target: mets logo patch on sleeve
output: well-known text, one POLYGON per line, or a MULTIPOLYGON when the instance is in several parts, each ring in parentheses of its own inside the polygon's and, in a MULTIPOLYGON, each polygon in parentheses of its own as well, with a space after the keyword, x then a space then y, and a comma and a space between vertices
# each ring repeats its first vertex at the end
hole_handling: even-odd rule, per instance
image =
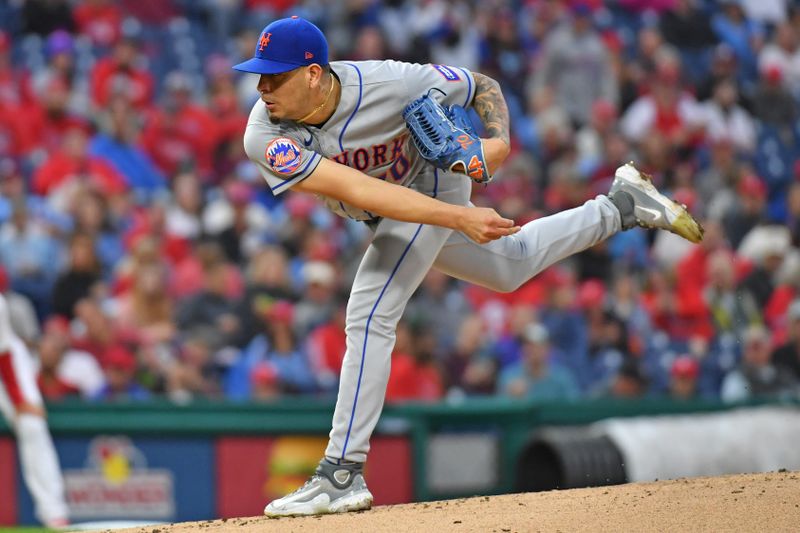
POLYGON ((294 140, 284 137, 274 138, 267 146, 265 153, 266 162, 272 170, 280 174, 289 175, 295 172, 300 165, 301 161, 301 155, 300 148, 294 140))
POLYGON ((433 68, 437 70, 447 81, 458 81, 461 79, 456 72, 451 68, 445 65, 433 64, 433 68))

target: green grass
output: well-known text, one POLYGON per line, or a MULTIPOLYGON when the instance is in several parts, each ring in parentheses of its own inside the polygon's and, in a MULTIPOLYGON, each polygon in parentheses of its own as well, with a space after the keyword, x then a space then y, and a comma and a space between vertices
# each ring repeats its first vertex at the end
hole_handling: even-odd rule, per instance
POLYGON ((45 527, 41 527, 29 526, 27 527, 17 526, 15 527, 0 527, 0 533, 54 533, 54 530, 45 527))

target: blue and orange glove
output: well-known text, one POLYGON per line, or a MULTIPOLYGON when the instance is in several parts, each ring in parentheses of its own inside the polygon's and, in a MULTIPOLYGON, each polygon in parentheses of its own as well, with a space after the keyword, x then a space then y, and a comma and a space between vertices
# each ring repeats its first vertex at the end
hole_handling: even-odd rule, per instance
POLYGON ((445 107, 431 97, 429 92, 413 101, 405 108, 402 115, 410 132, 411 137, 421 156, 438 168, 465 174, 478 183, 486 183, 491 180, 486 163, 482 142, 472 126, 464 108, 456 105, 445 107))

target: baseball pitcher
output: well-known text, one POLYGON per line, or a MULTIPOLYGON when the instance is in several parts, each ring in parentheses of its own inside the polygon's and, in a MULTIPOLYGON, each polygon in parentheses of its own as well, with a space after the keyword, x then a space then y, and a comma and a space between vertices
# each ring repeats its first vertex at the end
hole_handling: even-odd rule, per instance
POLYGON ((634 225, 670 230, 696 243, 703 231, 683 207, 662 196, 644 175, 628 164, 619 168, 611 190, 577 208, 519 226, 489 208, 476 208, 470 203, 471 181, 487 182, 509 153, 509 114, 498 84, 486 76, 453 66, 411 64, 393 61, 328 61, 328 45, 320 29, 300 17, 276 20, 264 29, 256 43, 254 57, 233 67, 237 70, 259 74, 260 99, 251 111, 244 139, 246 151, 276 195, 291 189, 319 196, 338 215, 366 222, 375 235, 359 266, 348 302, 346 324, 347 346, 328 446, 314 476, 296 492, 267 504, 264 513, 271 516, 320 514, 368 509, 373 501, 363 477, 363 466, 369 451, 369 439, 382 409, 397 325, 407 302, 430 268, 499 291, 512 291, 546 267, 634 225), (467 121, 463 107, 475 109, 489 135, 479 139, 467 121))

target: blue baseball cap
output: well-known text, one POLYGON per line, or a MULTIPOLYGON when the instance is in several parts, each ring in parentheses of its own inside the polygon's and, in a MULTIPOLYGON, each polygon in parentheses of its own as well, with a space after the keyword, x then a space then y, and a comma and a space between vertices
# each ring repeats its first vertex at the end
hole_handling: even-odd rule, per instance
POLYGON ((257 42, 253 58, 233 66, 235 70, 259 74, 277 74, 315 63, 321 65, 328 65, 328 45, 325 37, 319 28, 308 20, 295 16, 274 21, 263 29, 257 42))

